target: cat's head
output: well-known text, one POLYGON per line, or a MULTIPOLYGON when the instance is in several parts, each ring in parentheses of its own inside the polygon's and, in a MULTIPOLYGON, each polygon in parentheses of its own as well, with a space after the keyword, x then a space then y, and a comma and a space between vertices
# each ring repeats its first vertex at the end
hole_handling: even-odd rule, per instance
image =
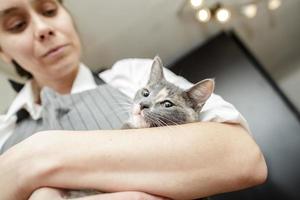
POLYGON ((142 88, 137 92, 133 102, 133 106, 130 120, 132 125, 137 128, 142 128, 189 123, 197 120, 199 113, 207 99, 210 97, 214 89, 214 79, 206 79, 199 82, 186 91, 169 82, 164 78, 162 61, 157 55, 153 62, 149 81, 146 86, 142 88))

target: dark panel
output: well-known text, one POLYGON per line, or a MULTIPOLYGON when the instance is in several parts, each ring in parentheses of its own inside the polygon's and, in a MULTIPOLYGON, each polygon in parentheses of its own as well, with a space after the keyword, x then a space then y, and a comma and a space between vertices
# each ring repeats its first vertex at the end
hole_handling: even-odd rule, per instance
POLYGON ((212 77, 216 77, 216 93, 221 95, 224 99, 234 104, 237 108, 245 117, 249 123, 253 136, 261 148, 266 158, 269 171, 268 181, 263 185, 238 192, 234 192, 216 196, 212 199, 248 200, 247 199, 263 200, 275 198, 285 200, 291 199, 300 200, 300 192, 298 188, 300 184, 300 175, 299 171, 300 167, 299 155, 300 151, 300 131, 299 114, 294 108, 261 66, 254 58, 238 39, 235 34, 231 33, 223 33, 218 35, 202 46, 189 53, 181 59, 170 65, 172 70, 176 73, 183 76, 194 83, 205 78, 212 77))

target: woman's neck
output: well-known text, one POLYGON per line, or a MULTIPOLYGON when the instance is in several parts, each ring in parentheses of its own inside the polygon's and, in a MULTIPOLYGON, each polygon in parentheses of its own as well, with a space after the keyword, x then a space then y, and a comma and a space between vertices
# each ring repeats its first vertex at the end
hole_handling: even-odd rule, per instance
POLYGON ((75 79, 79 70, 79 67, 77 67, 76 70, 74 70, 66 75, 58 78, 53 78, 49 77, 52 79, 46 78, 44 78, 40 79, 35 77, 35 78, 33 81, 33 89, 39 92, 40 92, 41 88, 46 87, 44 86, 52 88, 53 90, 60 94, 68 94, 70 93, 75 79))

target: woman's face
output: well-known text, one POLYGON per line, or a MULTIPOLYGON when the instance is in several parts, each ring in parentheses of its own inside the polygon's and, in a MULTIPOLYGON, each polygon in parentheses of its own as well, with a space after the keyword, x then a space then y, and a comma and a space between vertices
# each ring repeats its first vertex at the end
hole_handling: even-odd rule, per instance
POLYGON ((61 78, 77 70, 80 58, 81 47, 79 38, 70 15, 57 0, 0 0, 0 54, 4 61, 11 63, 12 59, 14 60, 33 75, 37 79, 61 78))

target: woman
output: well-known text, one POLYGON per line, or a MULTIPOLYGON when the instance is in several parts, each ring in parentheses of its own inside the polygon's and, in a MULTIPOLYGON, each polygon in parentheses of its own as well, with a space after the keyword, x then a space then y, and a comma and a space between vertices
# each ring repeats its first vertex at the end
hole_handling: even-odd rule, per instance
MULTIPOLYGON (((61 199, 61 192, 54 188, 66 188, 71 189, 90 188, 112 193, 82 198, 83 199, 106 199, 161 198, 149 194, 176 199, 192 199, 230 191, 238 190, 259 184, 265 181, 267 173, 266 165, 260 150, 247 131, 247 125, 238 112, 230 105, 215 95, 204 109, 203 122, 194 123, 172 127, 172 134, 167 127, 144 129, 122 130, 70 131, 45 131, 36 134, 7 150, 0 158, 0 199, 12 200, 17 199, 61 199), (220 109, 228 114, 223 115, 217 112, 220 109), (125 191, 140 191, 138 192, 123 192, 125 191)), ((12 105, 3 123, 5 139, 22 134, 23 129, 16 121, 15 115, 21 108, 25 107, 29 113, 31 122, 37 123, 42 114, 40 93, 45 86, 61 94, 67 94, 85 91, 96 87, 92 79, 91 74, 80 62, 81 47, 79 38, 69 14, 58 0, 0 0, 0 55, 5 62, 18 64, 32 76, 18 96, 12 105), (93 82, 89 84, 78 84, 82 78, 90 77, 84 82, 93 82)), ((128 60, 119 62, 109 71, 99 75, 108 83, 122 90, 133 89, 126 94, 131 95, 137 87, 137 80, 132 77, 133 81, 130 88, 128 83, 118 79, 121 73, 123 78, 129 70, 140 70, 140 75, 147 75, 149 61, 128 60)), ((190 84, 168 71, 169 76, 175 80, 181 80, 182 85, 190 86, 190 84)), ((22 123, 27 125, 26 120, 22 123)))

